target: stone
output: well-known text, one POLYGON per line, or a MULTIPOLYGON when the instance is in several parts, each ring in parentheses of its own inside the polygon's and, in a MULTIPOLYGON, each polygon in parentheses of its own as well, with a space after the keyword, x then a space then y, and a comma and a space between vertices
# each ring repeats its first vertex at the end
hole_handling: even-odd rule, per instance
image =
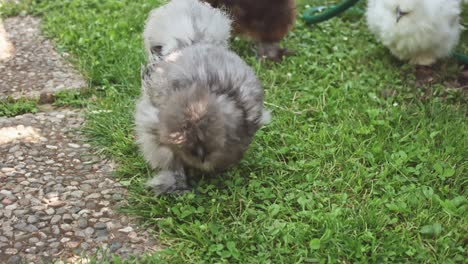
POLYGON ((94 227, 96 230, 100 230, 108 228, 107 227, 107 225, 105 223, 99 222, 95 224, 94 227))
POLYGON ((15 248, 8 248, 5 250, 5 254, 10 255, 14 255, 18 253, 18 250, 15 248))
POLYGON ((75 198, 81 198, 84 192, 80 190, 76 190, 78 191, 74 191, 70 193, 71 196, 75 198))
POLYGON ((37 237, 33 237, 29 239, 29 243, 31 244, 35 244, 39 242, 39 239, 37 237))
POLYGON ((70 146, 72 148, 80 148, 80 145, 72 143, 69 143, 68 146, 70 146))
POLYGON ((58 248, 60 246, 60 242, 53 242, 49 244, 49 247, 52 248, 58 248))
POLYGON ((62 224, 61 223, 60 228, 65 231, 69 231, 73 229, 72 228, 70 224, 62 224))
POLYGON ((64 214, 62 217, 62 221, 67 224, 69 224, 73 222, 73 217, 69 214, 64 214))
POLYGON ((97 199, 101 197, 101 194, 99 193, 93 193, 89 195, 84 198, 88 200, 93 199, 97 199))
POLYGON ((125 233, 129 233, 133 231, 133 228, 129 226, 118 230, 120 232, 125 233))
POLYGON ((31 210, 28 209, 19 209, 17 210, 16 210, 12 213, 16 216, 22 216, 26 214, 31 210))
POLYGON ((96 230, 95 235, 99 240, 100 236, 101 238, 103 237, 107 237, 104 239, 107 239, 108 234, 109 236, 109 231, 108 233, 107 229, 102 229, 100 230, 96 230))
POLYGON ((54 225, 50 228, 52 229, 52 233, 56 235, 59 235, 60 233, 60 228, 56 225, 54 225))
POLYGON ((80 243, 75 241, 71 241, 69 242, 65 245, 69 248, 77 248, 80 244, 80 243))
POLYGON ((109 249, 110 249, 111 252, 115 252, 117 250, 122 247, 122 243, 121 243, 118 241, 113 241, 110 245, 109 249))
POLYGON ((19 204, 22 206, 28 206, 30 204, 30 200, 25 198, 19 200, 19 204))
POLYGON ((85 219, 87 218, 81 217, 79 219, 78 217, 77 223, 76 221, 78 227, 82 229, 86 228, 88 225, 88 221, 85 219))
POLYGON ((91 227, 87 227, 84 231, 86 236, 90 236, 94 233, 94 229, 91 227))
POLYGON ((39 217, 38 217, 34 215, 30 215, 27 220, 28 223, 33 224, 38 222, 39 221, 39 217))
POLYGON ((14 200, 13 202, 12 200, 8 198, 4 198, 2 201, 2 204, 6 206, 9 205, 13 204, 14 200))
POLYGON ((51 218, 50 222, 52 225, 57 224, 59 221, 60 223, 61 217, 60 215, 55 215, 51 218))
POLYGON ((10 204, 6 206, 5 209, 7 210, 11 210, 12 211, 18 208, 18 205, 16 204, 10 204))
POLYGON ((44 242, 40 241, 41 242, 38 242, 35 244, 37 248, 43 248, 46 244, 44 242))
POLYGON ((26 253, 35 254, 37 252, 37 248, 35 247, 28 247, 30 248, 26 248, 25 251, 26 253))
POLYGON ((89 244, 85 242, 81 243, 81 248, 85 250, 87 250, 89 248, 89 244))
POLYGON ((56 201, 50 202, 48 205, 53 208, 58 208, 64 206, 66 203, 63 201, 58 200, 56 201))
POLYGON ((14 264, 21 263, 21 260, 19 256, 17 255, 13 255, 15 256, 11 256, 8 260, 8 263, 10 264, 14 264))
POLYGON ((21 229, 22 231, 32 233, 38 231, 38 228, 35 226, 31 224, 27 225, 23 228, 21 229))

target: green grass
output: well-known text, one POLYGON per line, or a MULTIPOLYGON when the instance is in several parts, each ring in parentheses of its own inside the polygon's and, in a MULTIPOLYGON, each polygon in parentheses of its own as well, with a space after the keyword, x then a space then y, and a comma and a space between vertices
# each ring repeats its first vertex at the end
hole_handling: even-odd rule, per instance
MULTIPOLYGON (((64 105, 73 100, 87 101, 88 119, 85 130, 93 142, 118 163, 117 175, 130 190, 129 207, 124 211, 140 216, 144 225, 158 232, 167 249, 157 254, 144 258, 141 262, 200 263, 326 263, 466 263, 468 230, 467 211, 467 96, 458 89, 451 89, 450 84, 460 71, 457 64, 449 60, 437 64, 434 80, 418 87, 414 67, 395 60, 368 32, 363 19, 353 16, 335 19, 311 28, 299 21, 284 43, 298 54, 279 64, 262 63, 256 60, 250 42, 234 40, 232 46, 255 70, 265 89, 267 106, 273 111, 273 121, 258 133, 243 161, 227 173, 215 178, 199 177, 194 180, 196 192, 179 197, 155 197, 142 186, 152 173, 139 154, 134 142, 132 116, 135 101, 139 94, 139 71, 144 59, 140 35, 147 13, 160 2, 156 0, 78 0, 68 1, 50 0, 28 5, 29 11, 43 16, 45 33, 57 42, 59 50, 65 50, 75 55, 77 65, 87 75, 92 86, 88 95, 65 96, 64 105)), ((300 1, 299 12, 306 3, 316 4, 324 1, 300 1)), ((16 9, 10 8, 7 14, 18 13, 16 9)))
POLYGON ((8 98, 0 100, 0 117, 4 116, 6 117, 10 117, 27 113, 34 113, 38 111, 35 101, 25 99, 15 100, 11 98, 8 98))

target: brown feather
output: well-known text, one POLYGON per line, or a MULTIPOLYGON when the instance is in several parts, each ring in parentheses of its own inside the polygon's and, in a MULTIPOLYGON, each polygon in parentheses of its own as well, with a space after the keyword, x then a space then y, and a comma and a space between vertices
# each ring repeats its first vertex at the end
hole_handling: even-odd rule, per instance
POLYGON ((234 28, 236 33, 246 35, 258 42, 279 42, 288 32, 293 26, 296 14, 295 11, 295 0, 203 0, 209 3, 214 7, 219 8, 226 8, 231 14, 235 22, 234 28))

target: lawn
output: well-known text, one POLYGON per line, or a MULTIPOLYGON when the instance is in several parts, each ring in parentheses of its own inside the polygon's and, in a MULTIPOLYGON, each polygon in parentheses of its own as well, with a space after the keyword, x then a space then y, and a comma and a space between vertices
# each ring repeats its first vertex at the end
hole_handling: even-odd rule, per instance
MULTIPOLYGON (((369 33, 361 16, 353 15, 337 18, 313 27, 304 25, 300 19, 283 43, 297 53, 280 64, 257 62, 251 42, 236 38, 232 42, 232 48, 254 68, 265 89, 267 107, 272 110, 273 118, 271 123, 258 132, 244 160, 229 172, 213 178, 200 176, 192 181, 196 191, 179 197, 155 197, 142 186, 153 173, 146 165, 134 143, 132 116, 140 87, 140 66, 144 61, 141 34, 146 15, 162 1, 155 0, 47 0, 12 8, 8 6, 3 8, 3 16, 15 14, 22 9, 43 17, 45 33, 56 42, 59 50, 71 53, 75 64, 88 77, 90 88, 80 93, 63 93, 57 104, 86 108, 88 115, 85 129, 92 143, 119 165, 115 175, 130 189, 129 206, 124 212, 141 217, 141 224, 154 231, 167 249, 145 258, 141 262, 206 263, 466 263, 468 231, 467 209, 468 153, 467 93, 453 87, 462 67, 452 60, 444 60, 433 67, 430 80, 417 78, 417 68, 395 60, 369 33)), ((313 5, 326 2, 318 0, 309 1, 301 0, 297 8, 302 13, 305 3, 313 5)), ((468 41, 458 49, 468 51, 468 41)), ((15 107, 5 105, 1 107, 15 111, 15 107)), ((20 109, 35 109, 29 105, 20 109)))

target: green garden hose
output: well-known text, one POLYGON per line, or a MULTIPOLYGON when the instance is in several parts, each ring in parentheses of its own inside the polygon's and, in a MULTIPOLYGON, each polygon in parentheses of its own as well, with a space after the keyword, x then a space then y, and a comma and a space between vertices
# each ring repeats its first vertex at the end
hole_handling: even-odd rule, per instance
POLYGON ((468 55, 463 54, 455 52, 453 54, 452 52, 452 57, 460 62, 468 65, 468 55))
POLYGON ((314 24, 319 23, 332 18, 336 16, 350 8, 360 0, 346 0, 341 3, 337 5, 312 7, 306 10, 301 18, 308 24, 314 24))

